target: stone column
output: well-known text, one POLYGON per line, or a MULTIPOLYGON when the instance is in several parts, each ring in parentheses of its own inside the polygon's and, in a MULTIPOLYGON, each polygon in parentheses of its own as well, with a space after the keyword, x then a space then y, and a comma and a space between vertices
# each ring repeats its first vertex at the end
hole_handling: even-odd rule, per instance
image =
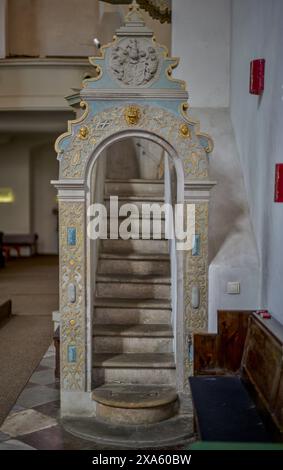
POLYGON ((62 416, 70 415, 91 416, 93 410, 91 396, 87 391, 87 364, 86 313, 86 225, 85 220, 86 192, 83 180, 63 181, 52 182, 58 190, 59 210, 59 243, 60 265, 60 359, 61 365, 60 369, 61 379, 61 410, 62 416))
POLYGON ((197 332, 207 331, 208 327, 208 226, 209 206, 210 192, 216 183, 212 181, 197 181, 185 181, 185 204, 195 204, 195 221, 196 221, 194 242, 192 250, 185 253, 184 262, 184 298, 185 320, 185 328, 187 333, 186 370, 186 378, 193 373, 193 334, 197 332))

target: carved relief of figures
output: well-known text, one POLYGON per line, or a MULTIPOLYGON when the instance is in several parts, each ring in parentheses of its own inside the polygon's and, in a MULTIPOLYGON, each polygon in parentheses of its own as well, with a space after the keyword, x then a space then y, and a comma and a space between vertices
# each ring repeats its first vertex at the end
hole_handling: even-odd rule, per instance
POLYGON ((151 81, 155 76, 157 72, 159 63, 158 56, 155 48, 135 39, 129 39, 123 45, 118 45, 113 48, 110 60, 110 67, 114 77, 125 85, 136 86, 144 85, 151 81))

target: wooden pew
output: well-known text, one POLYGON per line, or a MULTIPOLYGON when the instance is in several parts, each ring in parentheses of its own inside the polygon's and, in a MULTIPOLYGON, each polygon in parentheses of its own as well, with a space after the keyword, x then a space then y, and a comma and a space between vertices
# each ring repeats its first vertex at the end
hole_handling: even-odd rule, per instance
POLYGON ((262 406, 269 414, 277 427, 283 435, 283 326, 274 319, 264 320, 254 314, 250 318, 247 338, 242 363, 242 376, 252 385, 258 406, 262 406))
POLYGON ((190 378, 190 383, 195 413, 195 420, 198 433, 201 439, 207 441, 238 442, 270 442, 283 439, 283 328, 275 319, 263 320, 257 315, 250 312, 219 312, 219 330, 217 335, 201 334, 195 335, 194 341, 195 367, 195 376, 190 378))
POLYGON ((10 257, 11 250, 15 250, 19 258, 21 255, 21 248, 29 248, 31 256, 37 254, 37 246, 38 234, 4 234, 3 239, 3 247, 7 257, 10 257))
POLYGON ((240 369, 244 347, 248 329, 249 316, 253 313, 250 311, 218 311, 218 334, 203 333, 194 335, 194 375, 221 375, 237 373, 240 369))

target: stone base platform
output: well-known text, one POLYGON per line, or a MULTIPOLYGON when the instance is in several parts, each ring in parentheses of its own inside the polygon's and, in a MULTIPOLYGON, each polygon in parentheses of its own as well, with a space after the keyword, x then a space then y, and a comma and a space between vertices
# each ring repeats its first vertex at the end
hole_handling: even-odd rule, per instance
POLYGON ((106 384, 96 388, 93 392, 93 398, 96 403, 96 415, 99 420, 109 423, 120 425, 146 425, 160 422, 169 419, 178 413, 178 396, 174 388, 166 386, 134 385, 126 384, 122 385, 106 384))
POLYGON ((156 424, 133 426, 107 424, 95 418, 66 418, 62 419, 62 424, 67 431, 77 437, 97 443, 105 446, 109 445, 110 448, 116 447, 120 449, 145 449, 149 450, 154 449, 160 449, 172 447, 184 445, 194 439, 193 422, 192 416, 188 415, 182 415, 161 422, 156 424))

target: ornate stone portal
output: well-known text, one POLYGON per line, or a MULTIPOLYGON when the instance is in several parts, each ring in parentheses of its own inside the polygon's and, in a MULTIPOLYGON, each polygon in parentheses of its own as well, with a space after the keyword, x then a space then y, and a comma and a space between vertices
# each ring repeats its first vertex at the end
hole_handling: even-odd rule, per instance
POLYGON ((59 137, 56 144, 60 166, 60 179, 53 183, 58 189, 60 228, 60 303, 61 325, 61 412, 63 417, 95 417, 96 407, 92 397, 93 384, 92 377, 92 317, 93 303, 90 286, 91 278, 90 273, 89 244, 87 238, 87 211, 90 173, 95 162, 107 146, 124 137, 140 137, 149 139, 161 145, 169 155, 176 168, 178 183, 178 202, 196 204, 196 237, 195 249, 178 255, 178 290, 177 325, 175 337, 177 376, 176 389, 180 395, 186 393, 189 375, 192 371, 193 346, 192 339, 193 332, 207 329, 207 298, 208 258, 207 253, 208 231, 208 203, 210 190, 214 183, 209 181, 208 170, 208 153, 212 151, 213 144, 210 138, 200 132, 198 123, 191 120, 187 114, 187 95, 184 82, 172 78, 172 69, 178 65, 178 59, 169 57, 166 48, 156 43, 152 32, 145 25, 139 10, 135 4, 130 10, 123 27, 117 31, 113 43, 103 47, 100 56, 89 59, 97 72, 97 76, 84 81, 78 99, 85 110, 80 118, 68 123, 68 132, 59 137), (196 292, 199 300, 195 301, 196 292))

